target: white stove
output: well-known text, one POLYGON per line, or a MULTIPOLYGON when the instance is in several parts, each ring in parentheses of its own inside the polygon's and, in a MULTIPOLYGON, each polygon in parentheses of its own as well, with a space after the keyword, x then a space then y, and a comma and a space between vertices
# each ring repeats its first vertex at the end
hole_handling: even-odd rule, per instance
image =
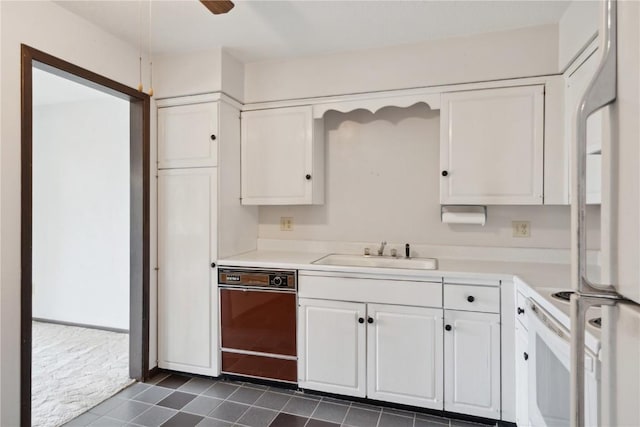
MULTIPOLYGON (((569 293, 568 289, 548 288, 532 288, 516 279, 517 320, 516 325, 516 361, 521 377, 523 374, 527 384, 526 399, 522 402, 525 407, 517 411, 526 414, 526 420, 520 419, 518 424, 540 427, 569 426, 570 414, 570 347, 571 331, 569 293), (521 354, 525 354, 525 358, 517 358, 521 354)), ((600 330, 597 326, 600 316, 600 309, 594 308, 588 311, 585 339, 585 402, 589 402, 585 409, 586 425, 598 425, 598 413, 600 370, 600 330)))
MULTIPOLYGON (((564 326, 569 333, 571 329, 570 324, 570 305, 569 300, 564 298, 570 296, 571 290, 556 288, 538 288, 532 291, 529 287, 529 298, 534 301, 556 320, 564 326)), ((587 321, 586 332, 587 330, 586 341, 586 345, 594 354, 599 355, 600 345, 601 329, 599 325, 601 318, 601 312, 600 308, 595 307, 588 310, 586 317, 587 321)))

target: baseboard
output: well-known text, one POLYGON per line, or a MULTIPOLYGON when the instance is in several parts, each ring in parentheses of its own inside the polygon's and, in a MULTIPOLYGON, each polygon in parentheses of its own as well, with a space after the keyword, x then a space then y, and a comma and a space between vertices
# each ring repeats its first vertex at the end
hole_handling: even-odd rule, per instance
POLYGON ((124 329, 114 328, 104 326, 90 325, 72 322, 61 321, 57 320, 47 319, 32 317, 32 320, 37 322, 55 324, 66 326, 80 327, 84 328, 100 330, 119 333, 129 333, 129 330, 124 329))
POLYGON ((298 389, 304 393, 314 395, 331 397, 336 399, 373 405, 408 411, 452 419, 487 425, 495 425, 500 422, 504 427, 511 427, 511 423, 505 422, 495 419, 464 414, 442 410, 426 408, 373 399, 348 396, 305 389, 298 389))
POLYGON ((146 375, 142 380, 142 382, 146 382, 154 377, 158 374, 160 373, 160 368, 157 366, 154 367, 150 369, 149 369, 146 375))

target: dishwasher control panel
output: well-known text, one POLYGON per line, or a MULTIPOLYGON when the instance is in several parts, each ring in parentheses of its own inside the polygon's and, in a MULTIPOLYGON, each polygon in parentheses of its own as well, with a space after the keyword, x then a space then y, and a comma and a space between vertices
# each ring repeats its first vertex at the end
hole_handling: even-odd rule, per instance
POLYGON ((297 271, 293 270, 261 269, 245 268, 218 268, 218 283, 221 285, 230 286, 253 287, 269 288, 296 289, 297 277, 297 271))

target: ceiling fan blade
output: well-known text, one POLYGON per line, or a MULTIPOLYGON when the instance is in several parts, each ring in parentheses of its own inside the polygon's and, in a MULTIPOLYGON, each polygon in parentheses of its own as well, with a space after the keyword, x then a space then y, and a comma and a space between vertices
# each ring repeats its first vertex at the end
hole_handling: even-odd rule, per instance
POLYGON ((200 0, 201 3, 214 14, 218 15, 219 14, 223 14, 229 12, 234 7, 234 3, 232 1, 224 0, 200 0))

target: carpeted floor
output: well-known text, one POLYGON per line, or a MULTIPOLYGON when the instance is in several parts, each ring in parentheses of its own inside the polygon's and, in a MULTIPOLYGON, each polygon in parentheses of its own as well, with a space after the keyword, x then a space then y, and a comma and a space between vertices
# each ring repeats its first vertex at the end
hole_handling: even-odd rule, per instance
POLYGON ((129 378, 129 334, 120 333, 77 327, 38 322, 33 321, 32 391, 32 426, 39 427, 59 426, 70 420, 113 395, 135 381, 129 378))

